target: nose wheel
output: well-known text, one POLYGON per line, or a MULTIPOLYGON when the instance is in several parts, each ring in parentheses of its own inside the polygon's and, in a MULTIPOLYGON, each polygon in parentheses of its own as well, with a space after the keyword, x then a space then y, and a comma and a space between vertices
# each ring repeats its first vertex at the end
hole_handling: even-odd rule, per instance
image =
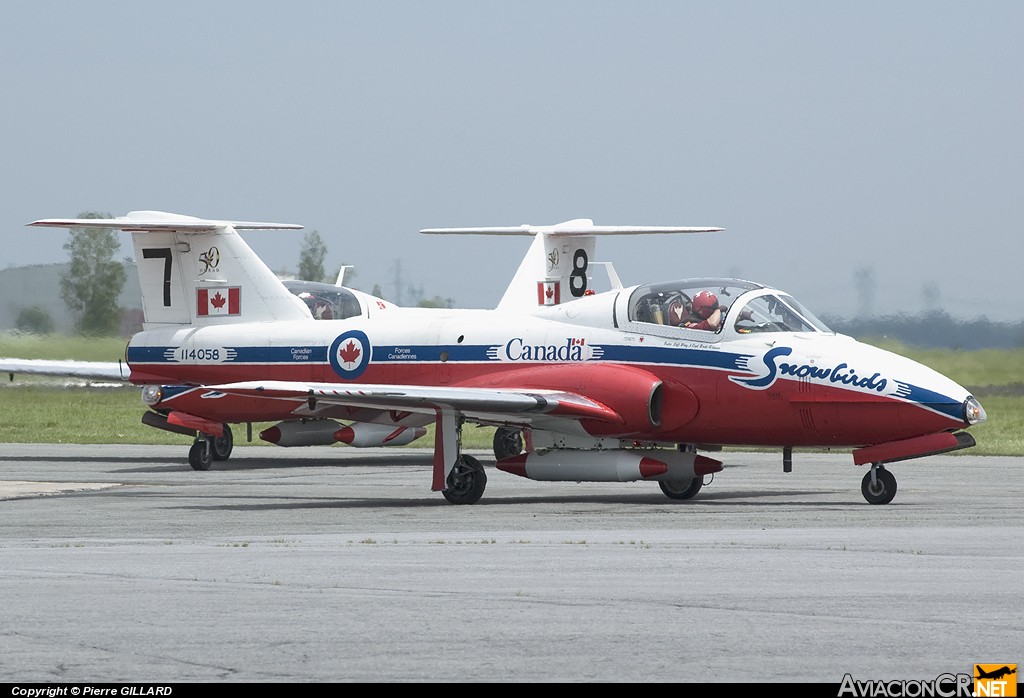
POLYGON ((205 438, 195 440, 189 451, 188 458, 190 466, 195 470, 200 471, 205 471, 209 470, 214 459, 210 440, 205 438))
POLYGON ((862 480, 862 493, 866 501, 871 504, 887 504, 894 498, 897 490, 897 482, 895 477, 880 464, 872 464, 871 469, 862 480))
POLYGON ((196 471, 205 471, 210 469, 214 461, 224 461, 229 458, 233 449, 233 436, 229 425, 223 424, 223 435, 219 437, 207 434, 199 434, 189 451, 188 458, 190 466, 196 471))

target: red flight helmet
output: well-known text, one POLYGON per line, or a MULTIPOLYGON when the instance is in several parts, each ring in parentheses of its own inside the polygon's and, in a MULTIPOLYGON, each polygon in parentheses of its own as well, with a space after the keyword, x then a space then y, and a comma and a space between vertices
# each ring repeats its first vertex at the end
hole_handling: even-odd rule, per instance
POLYGON ((692 312, 702 319, 706 319, 710 317, 718 307, 718 301, 717 296, 709 291, 705 290, 695 295, 691 303, 692 312))

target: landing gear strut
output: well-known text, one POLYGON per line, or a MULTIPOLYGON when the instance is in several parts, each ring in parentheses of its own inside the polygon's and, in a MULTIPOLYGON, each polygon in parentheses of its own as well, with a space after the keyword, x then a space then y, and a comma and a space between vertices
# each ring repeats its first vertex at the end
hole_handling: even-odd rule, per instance
POLYGON ((897 483, 895 477, 885 469, 883 463, 871 463, 871 469, 864 477, 862 481, 862 493, 866 501, 871 504, 887 504, 894 498, 897 490, 897 483))

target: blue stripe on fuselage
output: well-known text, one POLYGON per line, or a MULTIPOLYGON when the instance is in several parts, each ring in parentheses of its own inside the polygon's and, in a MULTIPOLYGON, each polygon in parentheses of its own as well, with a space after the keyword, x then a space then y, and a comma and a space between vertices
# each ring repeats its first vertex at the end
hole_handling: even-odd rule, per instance
POLYGON ((733 370, 739 370, 741 360, 751 358, 753 355, 718 351, 672 347, 613 345, 601 345, 604 350, 602 360, 620 363, 636 363, 670 365, 733 370))
POLYGON ((269 364, 278 363, 289 364, 294 363, 327 362, 327 348, 323 346, 240 347, 228 347, 224 349, 234 352, 234 356, 220 361, 196 362, 175 360, 173 356, 181 347, 166 346, 168 347, 129 347, 127 353, 128 363, 171 364, 193 364, 206 365, 212 363, 262 363, 269 364))
MULTIPOLYGON (((603 350, 602 358, 591 361, 643 365, 663 365, 736 371, 743 372, 742 365, 755 355, 691 348, 600 344, 594 346, 603 350)), ((372 362, 380 364, 423 363, 437 363, 446 352, 448 363, 495 363, 533 365, 556 362, 530 361, 502 361, 492 357, 496 348, 500 351, 504 345, 377 345, 372 348, 372 362)), ((282 346, 278 347, 226 347, 235 352, 234 358, 220 363, 239 364, 272 364, 293 365, 299 363, 327 363, 327 350, 325 346, 282 346)), ((956 420, 962 419, 963 404, 939 393, 903 382, 909 392, 897 398, 921 405, 956 420)), ((180 347, 165 346, 161 347, 129 347, 127 357, 129 364, 172 364, 181 363, 168 358, 180 347)))
POLYGON ((932 410, 959 421, 964 421, 964 404, 940 393, 904 382, 902 384, 909 388, 909 394, 903 399, 932 410))
MULTIPOLYGON (((593 361, 645 364, 655 364, 738 370, 740 361, 751 355, 714 351, 666 347, 646 347, 597 344, 604 352, 602 357, 593 361)), ((375 345, 372 349, 372 362, 377 363, 436 362, 445 354, 448 363, 493 363, 501 360, 492 358, 496 345, 375 345)), ((317 362, 325 363, 327 359, 327 347, 321 346, 243 347, 225 347, 235 355, 220 362, 202 362, 198 363, 287 364, 317 362)), ((180 347, 169 346, 157 347, 136 347, 128 347, 127 358, 129 363, 149 364, 178 363, 193 363, 176 361, 172 358, 180 347)), ((530 360, 518 361, 505 361, 502 363, 546 363, 530 360)))

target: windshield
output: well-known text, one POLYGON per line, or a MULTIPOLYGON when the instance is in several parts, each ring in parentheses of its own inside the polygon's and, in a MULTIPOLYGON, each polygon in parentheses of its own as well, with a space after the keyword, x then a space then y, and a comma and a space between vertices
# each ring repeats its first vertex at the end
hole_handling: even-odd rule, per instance
POLYGON ((759 332, 832 332, 826 325, 790 296, 782 294, 760 296, 752 299, 744 305, 735 321, 735 328, 738 333, 745 334, 759 332))

